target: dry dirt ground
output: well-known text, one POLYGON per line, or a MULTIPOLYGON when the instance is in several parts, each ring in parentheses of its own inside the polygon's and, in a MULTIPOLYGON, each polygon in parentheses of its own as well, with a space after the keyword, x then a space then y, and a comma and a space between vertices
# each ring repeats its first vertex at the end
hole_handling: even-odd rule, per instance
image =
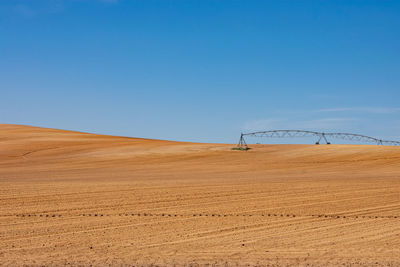
POLYGON ((312 266, 343 265, 373 265, 400 266, 400 147, 332 145, 257 145, 248 151, 231 151, 233 145, 186 143, 108 136, 15 125, 0 125, 0 265, 93 265, 97 266, 112 265, 178 265, 259 265, 308 265, 312 266))

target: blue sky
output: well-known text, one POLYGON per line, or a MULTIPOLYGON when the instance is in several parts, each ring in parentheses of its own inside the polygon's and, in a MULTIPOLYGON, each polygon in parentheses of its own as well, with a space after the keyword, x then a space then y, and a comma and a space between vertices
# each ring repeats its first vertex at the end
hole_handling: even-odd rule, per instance
POLYGON ((118 135, 188 141, 236 143, 241 132, 277 129, 299 129, 353 132, 400 141, 400 1, 345 0, 341 1, 266 1, 182 0, 178 1, 158 0, 5 0, 0 2, 0 123, 14 123, 118 135))

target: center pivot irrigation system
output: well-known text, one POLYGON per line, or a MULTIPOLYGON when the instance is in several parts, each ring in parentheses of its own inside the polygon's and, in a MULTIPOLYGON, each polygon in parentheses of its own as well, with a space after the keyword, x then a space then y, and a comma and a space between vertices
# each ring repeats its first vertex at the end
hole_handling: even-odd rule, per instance
POLYGON ((400 146, 400 141, 391 141, 379 139, 363 135, 346 133, 328 133, 311 131, 297 130, 271 130, 269 131, 263 131, 248 133, 242 133, 238 145, 239 149, 247 150, 248 148, 247 144, 244 138, 245 136, 254 137, 280 138, 308 137, 314 137, 318 139, 315 144, 319 145, 322 140, 326 144, 330 144, 328 138, 340 139, 345 140, 358 142, 369 143, 374 143, 377 145, 381 145, 400 146))

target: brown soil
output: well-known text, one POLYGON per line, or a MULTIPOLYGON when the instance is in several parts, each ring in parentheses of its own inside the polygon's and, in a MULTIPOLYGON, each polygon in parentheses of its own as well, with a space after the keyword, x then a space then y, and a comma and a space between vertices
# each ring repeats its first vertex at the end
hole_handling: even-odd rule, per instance
POLYGON ((16 125, 0 125, 0 265, 161 265, 294 265, 353 265, 400 265, 400 147, 333 145, 254 145, 250 151, 231 151, 233 145, 188 143, 108 136, 16 125))

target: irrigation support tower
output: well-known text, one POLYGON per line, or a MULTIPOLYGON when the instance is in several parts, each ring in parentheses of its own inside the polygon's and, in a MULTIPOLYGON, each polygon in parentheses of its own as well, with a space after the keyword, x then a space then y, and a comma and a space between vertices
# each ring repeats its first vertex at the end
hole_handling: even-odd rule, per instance
POLYGON ((329 133, 312 131, 298 130, 270 130, 268 131, 262 131, 247 133, 241 133, 238 145, 238 148, 247 149, 248 147, 246 142, 244 138, 245 136, 254 137, 279 138, 284 138, 307 137, 313 137, 317 138, 316 145, 320 144, 322 140, 326 144, 330 144, 328 138, 359 142, 366 143, 373 143, 377 145, 381 145, 400 146, 400 141, 394 141, 384 140, 363 135, 358 134, 344 133, 329 133))

